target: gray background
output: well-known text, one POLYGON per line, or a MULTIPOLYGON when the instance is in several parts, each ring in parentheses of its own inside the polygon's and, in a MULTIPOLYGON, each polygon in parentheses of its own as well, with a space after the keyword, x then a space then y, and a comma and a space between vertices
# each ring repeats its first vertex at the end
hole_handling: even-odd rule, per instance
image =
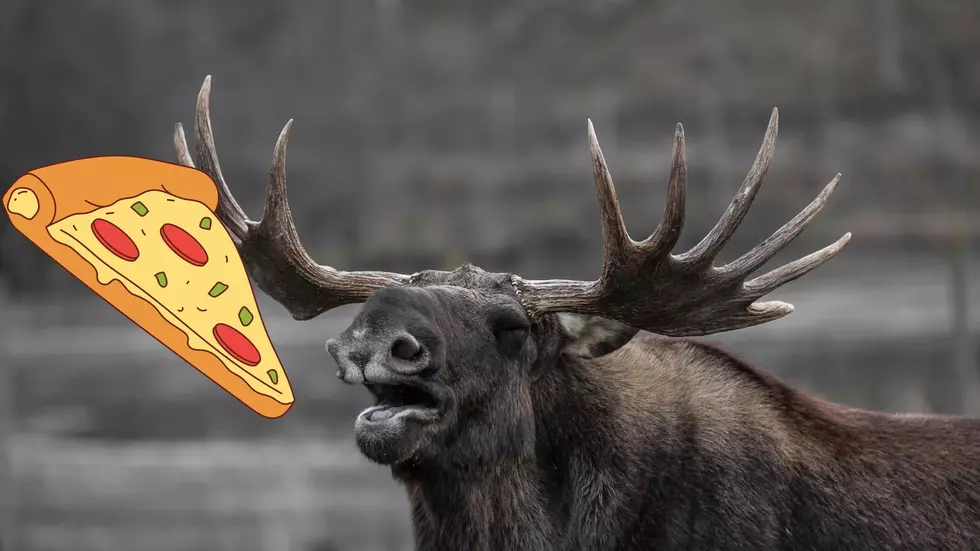
MULTIPOLYGON (((653 230, 664 206, 670 141, 676 121, 686 125, 691 184, 683 246, 694 245, 722 213, 755 157, 771 107, 780 108, 781 129, 775 159, 752 212, 722 257, 731 260, 801 210, 838 171, 845 175, 832 201, 812 226, 768 267, 806 254, 852 231, 852 243, 832 262, 771 296, 797 305, 795 314, 768 325, 709 338, 805 390, 848 404, 888 411, 980 412, 976 379, 980 297, 980 60, 980 4, 974 0, 747 0, 743 2, 599 0, 456 0, 293 2, 156 0, 3 1, 0 36, 0 182, 5 187, 29 169, 90 155, 129 154, 172 160, 171 131, 177 120, 192 128, 195 97, 206 74, 213 74, 212 117, 224 173, 248 212, 258 217, 275 139, 286 120, 296 118, 288 159, 291 204, 303 240, 315 260, 350 269, 452 268, 465 261, 530 277, 595 278, 601 261, 601 236, 586 142, 586 118, 593 119, 635 238, 653 230)), ((106 305, 15 231, 0 220, 0 446, 0 531, 4 549, 58 551, 256 550, 297 551, 409 549, 406 501, 386 471, 358 457, 349 432, 368 394, 338 382, 322 341, 340 332, 357 307, 346 307, 304 323, 290 320, 281 307, 261 297, 261 308, 298 399, 286 417, 272 422, 256 416, 106 305)))

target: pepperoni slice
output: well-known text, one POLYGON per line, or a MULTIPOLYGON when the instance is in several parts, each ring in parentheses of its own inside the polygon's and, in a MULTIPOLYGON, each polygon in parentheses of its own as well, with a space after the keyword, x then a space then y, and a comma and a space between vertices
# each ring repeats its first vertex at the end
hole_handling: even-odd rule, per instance
POLYGON ((198 267, 203 266, 208 262, 208 256, 206 251, 202 245, 191 235, 186 231, 179 227, 173 224, 167 223, 162 226, 160 232, 161 236, 164 241, 172 251, 185 261, 198 267))
POLYGON ((215 338, 222 347, 237 360, 249 366, 255 366, 259 364, 261 360, 260 353, 251 341, 241 333, 232 327, 222 323, 218 323, 213 329, 213 334, 215 338))
POLYGON ((136 260, 139 256, 139 251, 135 243, 122 229, 105 219, 100 218, 93 221, 91 225, 91 231, 97 239, 104 247, 117 256, 122 259, 131 262, 136 260))

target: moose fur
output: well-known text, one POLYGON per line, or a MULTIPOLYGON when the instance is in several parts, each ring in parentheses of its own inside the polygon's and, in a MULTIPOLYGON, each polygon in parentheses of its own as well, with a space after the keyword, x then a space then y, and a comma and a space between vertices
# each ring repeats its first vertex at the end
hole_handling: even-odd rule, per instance
MULTIPOLYGON (((980 549, 980 421, 951 417, 882 414, 844 407, 796 391, 775 377, 705 343, 645 335, 606 319, 545 316, 502 344, 485 329, 493 307, 518 304, 505 276, 465 267, 449 274, 432 272, 430 288, 380 290, 371 297, 340 341, 356 333, 371 343, 374 336, 423 326, 434 348, 443 347, 444 363, 431 368, 457 394, 456 415, 404 457, 382 459, 408 491, 418 551, 451 550, 771 550, 980 549)), ((368 445, 359 441, 368 456, 378 460, 368 445)), ((341 370, 353 368, 340 353, 341 370)))

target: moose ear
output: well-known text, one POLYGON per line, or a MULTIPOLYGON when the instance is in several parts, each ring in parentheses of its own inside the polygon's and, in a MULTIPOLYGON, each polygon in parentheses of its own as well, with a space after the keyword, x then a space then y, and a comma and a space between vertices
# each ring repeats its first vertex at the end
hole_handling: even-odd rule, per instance
POLYGON ((562 351, 563 353, 582 358, 591 359, 600 357, 610 353, 620 348, 629 342, 639 331, 634 327, 603 317, 571 313, 559 313, 557 317, 566 338, 562 351))

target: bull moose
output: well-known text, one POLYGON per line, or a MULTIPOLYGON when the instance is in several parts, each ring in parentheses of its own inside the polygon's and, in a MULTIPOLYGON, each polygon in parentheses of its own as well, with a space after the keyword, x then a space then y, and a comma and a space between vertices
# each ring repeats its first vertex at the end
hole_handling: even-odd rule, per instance
POLYGON ((179 162, 206 172, 220 187, 219 217, 234 238, 254 283, 302 321, 344 304, 364 303, 349 328, 326 344, 345 383, 367 387, 376 403, 358 415, 353 429, 358 448, 370 460, 388 467, 408 493, 417 550, 828 550, 980 549, 980 421, 961 417, 887 414, 846 407, 806 394, 715 347, 684 339, 762 324, 790 314, 791 304, 756 300, 836 256, 851 234, 823 249, 757 277, 749 277, 806 228, 828 200, 840 178, 839 173, 803 211, 750 251, 721 267, 712 262, 744 218, 767 172, 777 135, 778 113, 774 108, 760 150, 737 195, 707 236, 687 252, 672 254, 684 222, 687 172, 683 126, 675 131, 664 219, 649 238, 636 242, 627 233, 609 172, 590 121, 588 134, 604 238, 604 263, 597 281, 531 280, 510 273, 492 273, 468 264, 453 271, 428 270, 409 275, 381 272, 348 272, 316 264, 301 246, 286 199, 284 158, 292 120, 286 124, 275 146, 263 218, 251 221, 232 196, 219 167, 209 116, 210 76, 197 95, 196 155, 192 158, 180 123, 173 137, 179 162))

